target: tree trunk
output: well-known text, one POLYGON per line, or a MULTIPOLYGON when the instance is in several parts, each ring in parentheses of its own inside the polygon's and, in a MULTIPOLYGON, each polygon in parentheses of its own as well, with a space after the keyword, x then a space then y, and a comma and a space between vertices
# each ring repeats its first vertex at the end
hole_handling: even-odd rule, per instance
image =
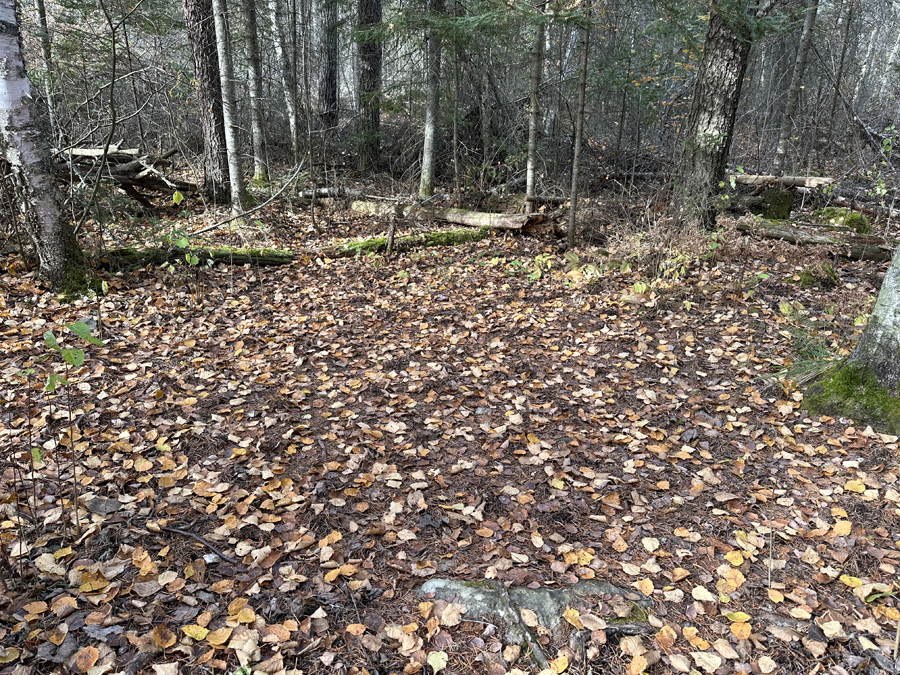
POLYGON ((284 29, 287 24, 287 17, 284 9, 283 0, 269 0, 269 5, 272 23, 276 59, 281 72, 281 79, 288 121, 293 160, 297 161, 300 155, 299 134, 299 126, 297 108, 297 90, 295 72, 292 61, 287 49, 284 29))
POLYGON ((432 23, 428 29, 427 48, 427 93, 423 147, 422 165, 420 178, 419 199, 426 199, 432 196, 434 192, 434 174, 435 156, 437 141, 437 129, 439 121, 440 86, 440 76, 442 49, 442 41, 438 27, 433 24, 444 12, 444 5, 443 0, 429 0, 432 23))
POLYGON ((192 56, 195 78, 198 84, 199 119, 203 138, 203 192, 212 203, 223 203, 227 198, 227 158, 220 78, 211 0, 182 0, 183 10, 192 56))
POLYGON ((236 213, 243 211, 245 195, 242 164, 237 129, 237 114, 231 44, 228 22, 226 0, 212 0, 220 74, 228 168, 232 211, 236 213))
POLYGON ((54 101, 53 64, 51 44, 45 4, 44 0, 37 0, 36 5, 40 30, 41 55, 44 69, 43 79, 47 104, 48 116, 53 143, 60 145, 60 131, 57 119, 54 101))
POLYGON ((836 114, 843 74, 847 48, 849 43, 849 36, 853 13, 854 5, 854 0, 849 0, 847 12, 844 22, 841 50, 836 73, 834 76, 834 87, 831 101, 828 126, 826 136, 822 145, 822 149, 825 150, 830 146, 832 139, 835 115, 836 114))
POLYGON ((262 108, 262 85, 261 62, 257 33, 258 32, 256 7, 255 0, 242 0, 242 10, 248 62, 248 72, 250 103, 252 146, 254 165, 253 184, 266 185, 270 182, 266 156, 266 135, 264 118, 262 108))
POLYGON ((72 293, 82 290, 86 287, 85 260, 70 222, 61 208, 61 199, 51 167, 50 150, 46 130, 42 129, 32 97, 21 47, 15 0, 0 0, 0 109, 0 139, 9 168, 19 209, 24 215, 24 228, 32 242, 37 256, 40 274, 51 282, 54 289, 72 293))
MULTIPOLYGON (((574 248, 576 244, 576 223, 579 175, 584 123, 586 99, 586 88, 589 59, 590 35, 590 24, 583 29, 581 50, 582 49, 580 66, 577 110, 576 114, 572 168, 570 207, 567 232, 567 244, 570 249, 574 248)), ((590 21, 590 3, 585 10, 590 21)))
POLYGON ((682 226, 707 229, 714 227, 718 186, 725 176, 726 163, 732 139, 738 102, 751 44, 751 34, 746 26, 730 25, 712 6, 710 12, 709 23, 702 62, 698 72, 680 160, 674 187, 678 216, 682 226))
POLYGON ((526 213, 533 213, 535 205, 534 200, 535 194, 538 136, 540 125, 540 87, 542 78, 544 57, 545 27, 543 14, 545 3, 539 2, 535 8, 540 15, 538 24, 536 28, 532 52, 532 67, 530 89, 529 133, 528 138, 526 176, 526 213))
POLYGON ((323 5, 324 21, 324 65, 320 88, 321 106, 322 104, 321 119, 323 127, 327 129, 336 127, 338 122, 338 59, 339 55, 338 46, 339 27, 338 22, 338 0, 325 0, 323 5))
POLYGON ((854 351, 847 360, 846 365, 862 369, 873 374, 880 386, 890 391, 893 396, 900 394, 900 359, 896 358, 900 350, 900 247, 894 251, 893 258, 881 286, 876 302, 864 331, 854 351))
POLYGON ((380 153, 380 128, 382 53, 381 39, 376 33, 380 26, 382 19, 382 0, 358 0, 358 58, 359 64, 358 87, 358 101, 360 117, 358 147, 358 166, 361 173, 373 170, 377 167, 380 153))
POLYGON ((811 44, 819 0, 809 0, 807 8, 791 81, 788 93, 788 98, 777 144, 773 167, 774 173, 778 174, 782 172, 789 139, 798 107, 808 52, 811 44))

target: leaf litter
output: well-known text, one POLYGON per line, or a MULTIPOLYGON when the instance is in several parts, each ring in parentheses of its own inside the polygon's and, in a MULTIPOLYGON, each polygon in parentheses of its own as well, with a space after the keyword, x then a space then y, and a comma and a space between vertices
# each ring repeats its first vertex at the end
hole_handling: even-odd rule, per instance
MULTIPOLYGON (((581 580, 599 579, 642 592, 654 601, 643 635, 624 636, 611 629, 634 609, 616 594, 564 611, 562 625, 573 639, 555 637, 524 609, 520 616, 549 657, 549 672, 588 672, 589 665, 614 672, 849 672, 867 664, 894 672, 900 528, 897 438, 804 412, 801 389, 759 379, 797 360, 800 315, 837 353, 877 280, 870 264, 842 262, 843 288, 825 293, 796 286, 797 264, 767 246, 743 247, 744 259, 695 261, 683 277, 649 290, 637 271, 607 267, 589 284, 542 240, 496 236, 481 242, 390 258, 304 259, 289 268, 216 268, 205 272, 202 291, 171 272, 152 267, 106 277, 110 293, 99 300, 62 304, 9 260, 2 280, 2 510, 0 534, 6 578, 0 603, 0 674, 63 666, 80 673, 192 672, 203 668, 269 673, 508 672, 538 672, 528 655, 491 622, 467 620, 464 605, 416 598, 412 591, 431 576, 559 590, 581 580), (83 348, 84 360, 55 392, 43 391, 54 364, 43 339, 50 329, 66 349, 83 348), (86 316, 100 318, 103 345, 85 344, 63 327, 86 316)), ((346 235, 362 235, 385 224, 360 218, 345 222, 346 235)))

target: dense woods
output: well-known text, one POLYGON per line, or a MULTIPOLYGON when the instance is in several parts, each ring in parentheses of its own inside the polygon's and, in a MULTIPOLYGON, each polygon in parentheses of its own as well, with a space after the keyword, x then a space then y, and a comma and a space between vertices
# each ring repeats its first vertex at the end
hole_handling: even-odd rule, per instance
POLYGON ((0 675, 46 672, 263 675, 488 673, 492 675, 900 673, 900 361, 900 177, 895 166, 900 84, 900 4, 889 0, 0 0, 0 575, 0 675))

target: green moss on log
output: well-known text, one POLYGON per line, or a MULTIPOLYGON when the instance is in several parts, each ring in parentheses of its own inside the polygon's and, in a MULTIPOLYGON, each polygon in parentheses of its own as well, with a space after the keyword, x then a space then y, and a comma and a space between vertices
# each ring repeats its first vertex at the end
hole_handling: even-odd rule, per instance
POLYGON ((848 229, 860 234, 869 234, 873 233, 873 229, 869 220, 865 215, 845 208, 835 207, 827 207, 813 212, 813 217, 817 222, 826 226, 832 229, 848 229))
POLYGON ((802 287, 807 288, 819 288, 825 290, 830 290, 840 286, 840 278, 830 263, 818 262, 807 267, 800 273, 800 282, 802 287))
POLYGON ((900 397, 895 396, 888 390, 880 386, 871 372, 857 366, 845 365, 826 372, 815 384, 810 387, 804 400, 807 408, 812 414, 851 418, 858 426, 870 425, 877 430, 900 436, 900 397))
MULTIPOLYGON (((404 252, 419 248, 442 246, 452 246, 470 242, 480 241, 490 236, 491 232, 489 228, 471 229, 442 230, 400 237, 396 237, 394 243, 394 252, 404 252)), ((378 237, 371 239, 348 243, 322 251, 327 257, 354 257, 384 252, 387 245, 387 237, 378 237)))
POLYGON ((789 220, 791 212, 793 199, 793 195, 791 191, 771 188, 764 193, 761 208, 763 217, 769 220, 789 220))
POLYGON ((187 254, 198 257, 198 265, 203 266, 209 261, 240 265, 247 264, 266 266, 289 264, 294 258, 294 254, 289 251, 267 248, 242 249, 231 247, 221 247, 208 249, 188 248, 184 249, 176 248, 156 248, 142 249, 128 248, 109 251, 100 261, 100 265, 114 271, 128 270, 150 265, 160 265, 166 262, 176 263, 185 262, 187 254))

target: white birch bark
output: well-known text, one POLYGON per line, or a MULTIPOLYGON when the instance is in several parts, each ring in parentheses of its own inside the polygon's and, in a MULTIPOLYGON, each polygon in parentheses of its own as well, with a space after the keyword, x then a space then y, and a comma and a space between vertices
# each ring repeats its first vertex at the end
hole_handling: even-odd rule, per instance
MULTIPOLYGON (((574 248, 576 244, 576 222, 580 164, 586 102, 586 88, 589 59, 590 37, 590 24, 582 30, 582 49, 580 66, 578 96, 572 166, 572 175, 570 199, 570 208, 567 232, 567 244, 570 249, 574 248)), ((590 4, 587 10, 590 17, 590 4)))
POLYGON ((58 189, 50 165, 50 148, 47 136, 39 123, 35 110, 21 48, 15 0, 0 0, 0 137, 5 158, 9 164, 19 207, 24 217, 24 228, 32 242, 37 256, 40 274, 51 281, 55 288, 63 284, 70 290, 84 283, 84 260, 70 223, 63 213, 58 189))
POLYGON ((227 153, 232 211, 236 213, 243 211, 245 192, 242 164, 237 132, 237 117, 231 44, 228 23, 226 0, 212 0, 218 53, 223 104, 223 112, 227 153))
POLYGON ((246 40, 250 102, 252 147, 254 164, 253 183, 263 185, 269 184, 269 174, 265 156, 265 126, 262 111, 262 86, 261 63, 257 32, 257 21, 255 0, 242 0, 242 10, 246 40))
POLYGON ((532 54, 532 68, 530 90, 529 130, 527 153, 526 180, 526 213, 533 213, 535 206, 536 171, 538 136, 540 125, 540 88, 543 71, 545 35, 545 27, 543 16, 545 3, 541 3, 535 6, 541 16, 535 32, 532 54))
POLYGON ((299 138, 299 129, 297 109, 297 89, 293 66, 286 47, 284 28, 287 24, 287 19, 282 0, 269 0, 269 5, 273 31, 276 59, 281 71, 281 79, 289 127, 292 150, 295 161, 299 158, 300 149, 299 138))
MULTIPOLYGON (((433 25, 429 29, 427 55, 427 96, 423 145, 423 154, 419 190, 419 199, 425 199, 431 197, 434 192, 435 153, 436 147, 439 112, 441 57, 442 53, 442 41, 438 28, 433 25)), ((443 13, 443 0, 431 0, 430 5, 433 20, 443 13)))

